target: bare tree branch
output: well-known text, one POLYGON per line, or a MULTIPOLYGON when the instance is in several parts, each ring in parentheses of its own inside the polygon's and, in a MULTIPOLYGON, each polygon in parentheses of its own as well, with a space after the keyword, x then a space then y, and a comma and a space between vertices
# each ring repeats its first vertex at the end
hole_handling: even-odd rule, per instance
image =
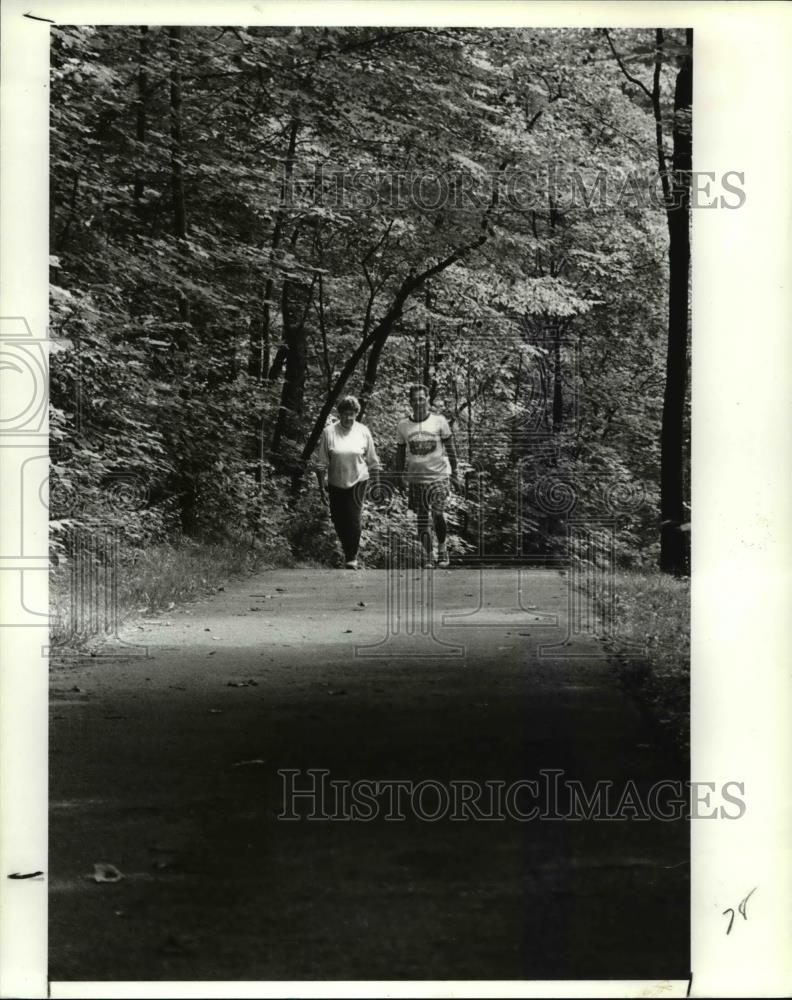
POLYGON ((603 29, 604 34, 621 71, 627 80, 640 88, 651 101, 653 97, 652 91, 639 79, 629 73, 622 59, 619 55, 610 36, 608 29, 603 29))

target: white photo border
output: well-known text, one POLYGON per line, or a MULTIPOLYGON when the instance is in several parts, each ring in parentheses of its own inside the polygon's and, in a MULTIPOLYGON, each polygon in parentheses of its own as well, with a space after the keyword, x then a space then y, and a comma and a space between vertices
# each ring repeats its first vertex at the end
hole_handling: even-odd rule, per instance
POLYGON ((164 996, 684 996, 783 996, 792 990, 791 908, 792 864, 789 781, 791 680, 785 626, 792 598, 790 438, 792 274, 792 70, 792 7, 770 2, 747 3, 445 2, 238 2, 231 0, 122 3, 118 0, 5 0, 2 9, 2 159, 0 163, 0 335, 25 320, 33 341, 43 341, 47 331, 49 21, 66 24, 434 24, 554 27, 694 27, 694 170, 744 173, 745 204, 738 210, 698 210, 693 221, 693 539, 692 780, 745 783, 746 814, 737 822, 692 823, 692 983, 613 982, 377 983, 48 983, 46 958, 47 856, 47 678, 46 567, 47 511, 22 509, 19 471, 26 461, 46 456, 46 424, 30 435, 2 435, 0 461, 4 500, 0 525, 0 609, 20 607, 19 581, 27 580, 22 602, 31 615, 0 631, 0 818, 0 996, 18 997, 164 996), (753 890, 749 917, 727 935, 724 914, 753 890), (42 869, 39 879, 10 881, 8 873, 42 869))

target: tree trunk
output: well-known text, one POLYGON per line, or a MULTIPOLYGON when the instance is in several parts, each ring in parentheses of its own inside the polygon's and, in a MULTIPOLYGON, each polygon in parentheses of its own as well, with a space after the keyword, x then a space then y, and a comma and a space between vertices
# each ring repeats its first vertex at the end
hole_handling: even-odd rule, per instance
POLYGON ((554 350, 553 383, 552 426, 552 434, 559 434, 563 429, 563 396, 562 373, 560 341, 560 331, 556 325, 554 332, 554 350))
POLYGON ((148 57, 149 39, 147 26, 140 26, 139 33, 139 61, 137 79, 136 125, 136 140, 138 147, 136 151, 135 172, 133 191, 134 209, 139 218, 142 213, 141 199, 145 188, 145 183, 140 164, 142 160, 142 144, 145 143, 147 118, 146 112, 148 79, 148 57))
POLYGON ((424 304, 427 310, 424 331, 424 341, 422 375, 422 384, 428 389, 430 400, 430 405, 433 401, 432 386, 432 333, 431 324, 429 316, 429 310, 431 299, 428 284, 424 290, 424 304))
MULTIPOLYGON (((169 56, 171 61, 169 94, 170 102, 170 136, 171 140, 170 161, 173 234, 177 241, 180 253, 185 256, 187 249, 186 243, 187 227, 183 173, 182 108, 181 58, 182 46, 182 28, 172 26, 168 31, 169 56)), ((197 500, 195 481, 192 471, 188 468, 181 471, 179 488, 181 525, 185 534, 191 535, 195 533, 197 500)), ((186 359, 190 346, 189 340, 190 304, 184 291, 177 284, 176 293, 181 323, 177 342, 181 361, 186 371, 186 359)), ((191 387, 182 370, 179 374, 179 395, 184 399, 189 399, 191 387)))
POLYGON ((663 141, 661 74, 663 62, 664 30, 659 28, 654 32, 656 41, 652 90, 628 72, 605 28, 604 33, 623 75, 647 94, 651 101, 655 124, 657 160, 666 207, 669 236, 669 295, 666 376, 661 433, 661 467, 660 474, 661 542, 660 567, 662 571, 679 575, 689 572, 689 535, 685 527, 685 469, 687 465, 685 427, 687 374, 690 248, 689 233, 690 205, 690 172, 692 168, 692 142, 693 30, 686 30, 686 52, 677 75, 674 98, 673 157, 671 177, 668 176, 663 141))
MULTIPOLYGON (((182 27, 173 27, 168 29, 169 45, 171 60, 170 83, 171 180, 171 186, 174 235, 181 245, 182 252, 186 252, 186 242, 187 228, 183 171, 182 116, 181 53, 182 43, 182 27)), ((190 307, 188 299, 182 290, 178 288, 177 293, 180 319, 185 324, 190 322, 190 307)), ((186 350, 188 346, 186 329, 180 335, 180 349, 186 350)))
POLYGON ((660 568, 664 572, 680 575, 689 572, 689 534, 681 527, 686 520, 684 501, 685 485, 684 481, 685 453, 684 428, 687 376, 690 250, 689 229, 690 203, 690 172, 692 168, 692 140, 690 115, 692 111, 692 31, 688 30, 688 43, 690 54, 686 55, 677 75, 674 104, 672 198, 667 210, 669 234, 669 303, 666 375, 661 436, 661 541, 660 568))
POLYGON ((366 407, 370 397, 374 390, 378 372, 378 366, 386 341, 382 340, 374 345, 369 353, 365 369, 360 401, 361 405, 361 410, 358 419, 362 420, 365 414, 366 407))
POLYGON ((282 295, 282 310, 284 343, 286 347, 284 381, 281 394, 281 399, 272 441, 272 452, 278 454, 284 437, 294 440, 298 437, 303 408, 304 390, 308 364, 306 325, 307 314, 312 290, 307 293, 309 300, 303 312, 302 318, 296 321, 291 314, 291 295, 292 283, 287 280, 284 284, 282 295))
MULTIPOLYGON (((272 377, 270 373, 271 341, 271 304, 274 291, 274 279, 270 276, 265 283, 263 295, 261 328, 258 332, 254 326, 251 327, 248 358, 248 374, 255 378, 260 382, 272 377)), ((299 121, 294 117, 290 126, 284 174, 281 183, 278 210, 276 214, 272 237, 270 244, 271 254, 270 269, 276 265, 274 259, 282 240, 286 206, 293 174, 297 138, 299 130, 299 121)))
POLYGON ((170 87, 171 161, 171 184, 174 234, 178 240, 185 240, 187 231, 182 158, 182 93, 180 65, 181 61, 182 29, 179 27, 169 28, 169 47, 171 58, 170 87))

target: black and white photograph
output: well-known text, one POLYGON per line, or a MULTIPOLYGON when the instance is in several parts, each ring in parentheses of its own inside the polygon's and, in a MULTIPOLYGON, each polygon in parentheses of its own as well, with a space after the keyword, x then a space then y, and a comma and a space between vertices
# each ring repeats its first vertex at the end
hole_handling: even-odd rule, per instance
MULTIPOLYGON (((46 147, 46 178, 31 166, 43 224, 34 246, 49 274, 47 311, 26 314, 16 290, 23 262, 6 259, 0 336, 4 372, 21 404, 3 413, 3 456, 16 487, 14 543, 3 545, 5 650, 34 635, 39 741, 47 808, 28 858, 18 830, 5 840, 3 880, 20 908, 41 899, 45 976, 54 996, 98 996, 118 983, 166 996, 168 983, 269 984, 271 996, 302 996, 301 984, 445 996, 443 984, 481 985, 486 995, 698 996, 693 949, 773 947, 786 867, 722 865, 759 821, 770 839, 784 825, 763 781, 746 780, 779 722, 743 700, 742 733, 756 752, 723 754, 706 716, 720 649, 744 642, 737 611, 766 580, 715 525, 728 521, 713 465, 724 449, 713 437, 711 297, 714 285, 701 244, 717 225, 737 227, 755 195, 743 161, 705 156, 712 91, 697 63, 714 64, 706 23, 680 5, 647 4, 637 22, 557 4, 557 27, 521 4, 518 18, 455 17, 449 6, 405 4, 401 16, 315 17, 211 5, 212 24, 165 4, 72 18, 56 3, 24 11, 46 56, 46 108, 26 125, 46 147), (713 544, 747 593, 733 595, 710 559, 713 544), (713 884, 695 881, 698 856, 721 865, 713 884)), ((782 995, 770 970, 754 980, 758 996, 782 995)), ((745 697, 765 698, 774 680, 770 668, 745 697)), ((768 526, 773 512, 754 496, 758 523, 768 526)), ((735 433, 735 462, 752 447, 735 433)), ((782 390, 769 376, 767 408, 782 390)))

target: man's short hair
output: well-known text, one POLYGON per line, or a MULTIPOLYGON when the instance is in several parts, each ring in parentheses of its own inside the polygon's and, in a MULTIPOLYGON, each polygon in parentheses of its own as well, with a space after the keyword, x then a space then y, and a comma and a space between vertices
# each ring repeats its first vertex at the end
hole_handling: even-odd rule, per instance
POLYGON ((415 393, 419 391, 423 391, 428 397, 430 394, 430 390, 425 384, 416 383, 412 384, 408 387, 408 399, 411 401, 415 393))

